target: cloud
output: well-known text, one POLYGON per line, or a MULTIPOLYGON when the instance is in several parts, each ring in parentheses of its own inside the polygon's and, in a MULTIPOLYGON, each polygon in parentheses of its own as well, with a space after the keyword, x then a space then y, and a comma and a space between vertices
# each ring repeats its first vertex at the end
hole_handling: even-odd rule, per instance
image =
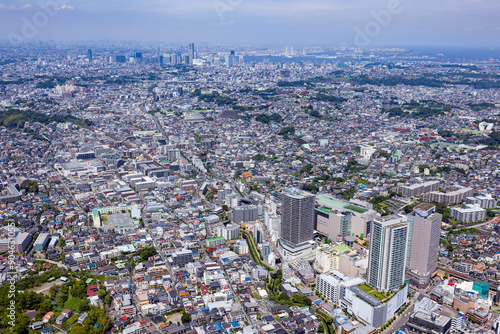
POLYGON ((69 5, 63 5, 59 7, 58 10, 73 10, 74 8, 73 6, 69 5))
POLYGON ((0 10, 15 10, 19 9, 17 7, 13 5, 9 6, 2 4, 0 4, 0 10))
POLYGON ((227 26, 232 25, 236 22, 233 20, 230 21, 222 22, 217 25, 219 26, 227 26))

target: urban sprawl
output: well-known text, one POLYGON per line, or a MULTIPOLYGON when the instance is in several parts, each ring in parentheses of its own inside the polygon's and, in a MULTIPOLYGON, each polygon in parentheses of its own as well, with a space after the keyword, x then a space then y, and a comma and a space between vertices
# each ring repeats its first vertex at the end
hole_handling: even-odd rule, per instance
POLYGON ((124 43, 69 44, 49 42, 29 43, 16 46, 0 45, 0 250, 0 333, 247 334, 499 333, 500 219, 500 61, 493 59, 448 60, 444 55, 425 56, 404 49, 296 48, 230 48, 189 44, 179 47, 124 43), (15 282, 15 325, 10 324, 11 282, 15 282))

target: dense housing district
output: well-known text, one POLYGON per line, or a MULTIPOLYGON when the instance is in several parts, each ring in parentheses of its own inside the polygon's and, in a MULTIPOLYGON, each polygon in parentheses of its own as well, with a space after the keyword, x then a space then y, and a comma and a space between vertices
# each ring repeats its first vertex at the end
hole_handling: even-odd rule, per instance
POLYGON ((364 50, 344 48, 268 49, 165 46, 161 48, 130 44, 82 46, 47 42, 0 49, 0 314, 3 320, 8 314, 10 282, 15 281, 15 326, 0 321, 0 333, 249 334, 499 333, 500 228, 499 201, 500 193, 500 69, 498 60, 449 62, 439 57, 422 57, 406 49, 364 50), (11 252, 16 266, 7 264, 11 252))

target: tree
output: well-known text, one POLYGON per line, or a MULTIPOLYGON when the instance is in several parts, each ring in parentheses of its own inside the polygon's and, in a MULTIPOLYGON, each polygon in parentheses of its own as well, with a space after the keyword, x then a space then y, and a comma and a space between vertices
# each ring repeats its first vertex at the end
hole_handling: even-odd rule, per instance
POLYGON ((323 333, 324 332, 324 328, 323 324, 320 324, 318 327, 317 331, 320 333, 323 333))
POLYGON ((278 134, 279 135, 285 135, 292 134, 292 136, 295 132, 295 127, 293 126, 288 126, 281 128, 281 129, 278 134))
POLYGON ((181 318, 182 323, 187 323, 191 321, 191 315, 188 313, 184 311, 181 318))
POLYGON ((16 315, 16 324, 13 328, 13 332, 19 334, 28 334, 29 332, 29 325, 30 321, 29 317, 23 314, 24 315, 19 314, 21 315, 16 315))
POLYGON ((285 301, 290 301, 290 297, 286 294, 282 292, 279 296, 279 299, 285 301))
POLYGON ((81 304, 79 306, 78 311, 81 313, 86 312, 90 310, 90 303, 88 299, 86 297, 81 304))
POLYGON ((156 247, 151 246, 151 247, 144 248, 140 253, 140 256, 143 261, 147 261, 150 256, 153 256, 159 253, 157 251, 155 248, 156 247))
POLYGON ((98 292, 98 298, 101 299, 101 300, 105 298, 106 294, 106 290, 102 289, 101 288, 98 292))
POLYGON ((69 333, 70 334, 88 334, 88 332, 82 325, 77 323, 77 324, 74 325, 69 333))
POLYGON ((92 331, 90 332, 97 334, 102 334, 111 329, 112 323, 105 309, 101 309, 96 307, 92 307, 89 312, 84 322, 84 325, 88 332, 92 331), (97 324, 97 328, 95 327, 97 324))

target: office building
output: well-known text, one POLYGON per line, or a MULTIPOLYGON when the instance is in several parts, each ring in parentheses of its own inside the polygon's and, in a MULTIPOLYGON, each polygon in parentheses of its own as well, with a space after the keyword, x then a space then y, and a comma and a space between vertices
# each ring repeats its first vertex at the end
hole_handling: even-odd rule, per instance
POLYGON ((225 56, 225 63, 226 67, 230 67, 228 68, 234 67, 237 63, 237 58, 233 49, 230 53, 225 56))
POLYGON ((195 59, 195 50, 194 43, 190 43, 188 47, 188 50, 189 64, 193 64, 193 60, 195 59))
POLYGON ((422 203, 414 208, 414 211, 408 215, 407 219, 410 232, 408 238, 407 257, 407 261, 409 269, 408 275, 412 284, 422 287, 426 286, 429 282, 432 274, 437 268, 437 263, 440 244, 439 245, 442 215, 435 212, 435 206, 427 203, 422 203))
POLYGON ((87 57, 90 63, 91 62, 93 61, 93 54, 91 49, 88 49, 87 53, 87 57))
POLYGON ((283 194, 282 207, 281 238, 283 240, 294 245, 299 245, 312 239, 314 223, 314 212, 315 198, 312 194, 301 191, 297 189, 293 189, 283 194))
POLYGON ((385 291, 397 289, 404 284, 406 264, 406 260, 408 233, 409 227, 405 216, 395 214, 382 217, 373 221, 371 233, 370 244, 368 274, 368 284, 380 291, 385 291))

